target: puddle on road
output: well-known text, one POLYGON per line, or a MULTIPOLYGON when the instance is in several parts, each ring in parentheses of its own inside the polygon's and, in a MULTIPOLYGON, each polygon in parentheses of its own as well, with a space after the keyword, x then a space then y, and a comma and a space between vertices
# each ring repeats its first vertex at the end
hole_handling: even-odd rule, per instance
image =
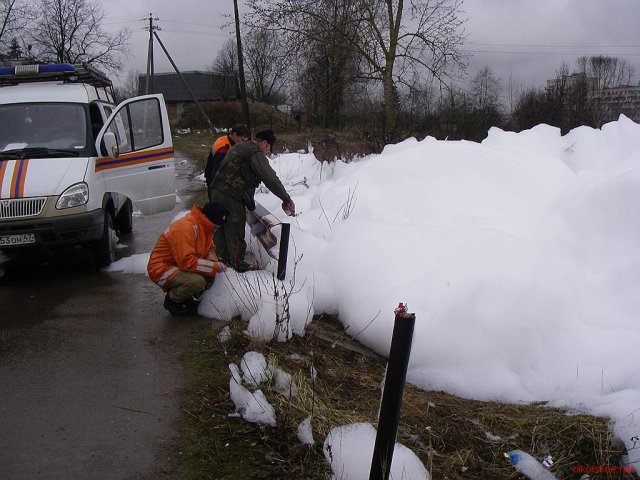
POLYGON ((182 194, 205 194, 205 185, 203 173, 197 161, 176 152, 175 160, 176 170, 177 190, 182 194))

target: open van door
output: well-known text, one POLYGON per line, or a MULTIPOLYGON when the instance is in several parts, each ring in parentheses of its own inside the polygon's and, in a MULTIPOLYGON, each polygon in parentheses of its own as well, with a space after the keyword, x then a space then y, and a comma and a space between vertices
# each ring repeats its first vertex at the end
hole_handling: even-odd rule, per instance
POLYGON ((134 202, 144 216, 172 210, 176 204, 175 166, 170 127, 166 108, 162 94, 153 94, 129 99, 118 105, 98 134, 96 141, 96 149, 98 153, 95 170, 97 176, 103 175, 106 191, 124 194, 134 202))

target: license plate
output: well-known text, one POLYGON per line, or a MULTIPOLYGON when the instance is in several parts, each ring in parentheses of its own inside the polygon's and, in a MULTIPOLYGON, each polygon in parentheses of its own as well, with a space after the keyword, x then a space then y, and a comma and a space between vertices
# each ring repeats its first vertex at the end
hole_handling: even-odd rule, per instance
POLYGON ((30 233, 26 234, 20 234, 4 235, 0 235, 0 247, 5 246, 10 246, 21 245, 32 244, 36 242, 35 235, 34 233, 30 233))

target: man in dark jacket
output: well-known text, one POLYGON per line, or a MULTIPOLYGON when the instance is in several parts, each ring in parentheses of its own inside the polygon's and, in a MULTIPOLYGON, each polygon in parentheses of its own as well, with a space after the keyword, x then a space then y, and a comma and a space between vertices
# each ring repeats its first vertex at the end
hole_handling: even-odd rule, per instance
POLYGON ((211 148, 206 162, 204 174, 208 192, 222 160, 231 147, 237 143, 243 142, 249 139, 250 135, 250 131, 246 125, 239 124, 233 127, 228 135, 224 135, 216 139, 211 148))
POLYGON ((223 160, 213 181, 210 191, 210 199, 224 206, 229 213, 224 225, 215 232, 215 242, 218 256, 237 271, 241 272, 254 268, 244 260, 247 246, 245 239, 246 208, 252 211, 256 208, 254 198, 256 189, 262 181, 268 189, 282 200, 283 211, 288 215, 295 215, 295 205, 267 159, 266 154, 270 152, 277 138, 271 130, 257 132, 254 140, 237 144, 230 149, 223 160))

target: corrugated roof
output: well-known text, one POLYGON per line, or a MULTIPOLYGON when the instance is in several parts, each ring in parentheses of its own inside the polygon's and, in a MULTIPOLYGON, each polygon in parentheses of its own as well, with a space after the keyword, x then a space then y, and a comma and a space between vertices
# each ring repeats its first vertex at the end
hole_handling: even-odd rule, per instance
MULTIPOLYGON (((221 100, 222 96, 219 86, 223 84, 223 75, 208 72, 192 71, 187 72, 181 72, 184 79, 189 86, 198 101, 215 100, 221 100)), ((182 81, 176 73, 155 73, 153 79, 153 93, 163 93, 166 102, 193 102, 192 97, 182 81)), ((145 94, 147 74, 139 74, 138 91, 140 95, 145 94)))

